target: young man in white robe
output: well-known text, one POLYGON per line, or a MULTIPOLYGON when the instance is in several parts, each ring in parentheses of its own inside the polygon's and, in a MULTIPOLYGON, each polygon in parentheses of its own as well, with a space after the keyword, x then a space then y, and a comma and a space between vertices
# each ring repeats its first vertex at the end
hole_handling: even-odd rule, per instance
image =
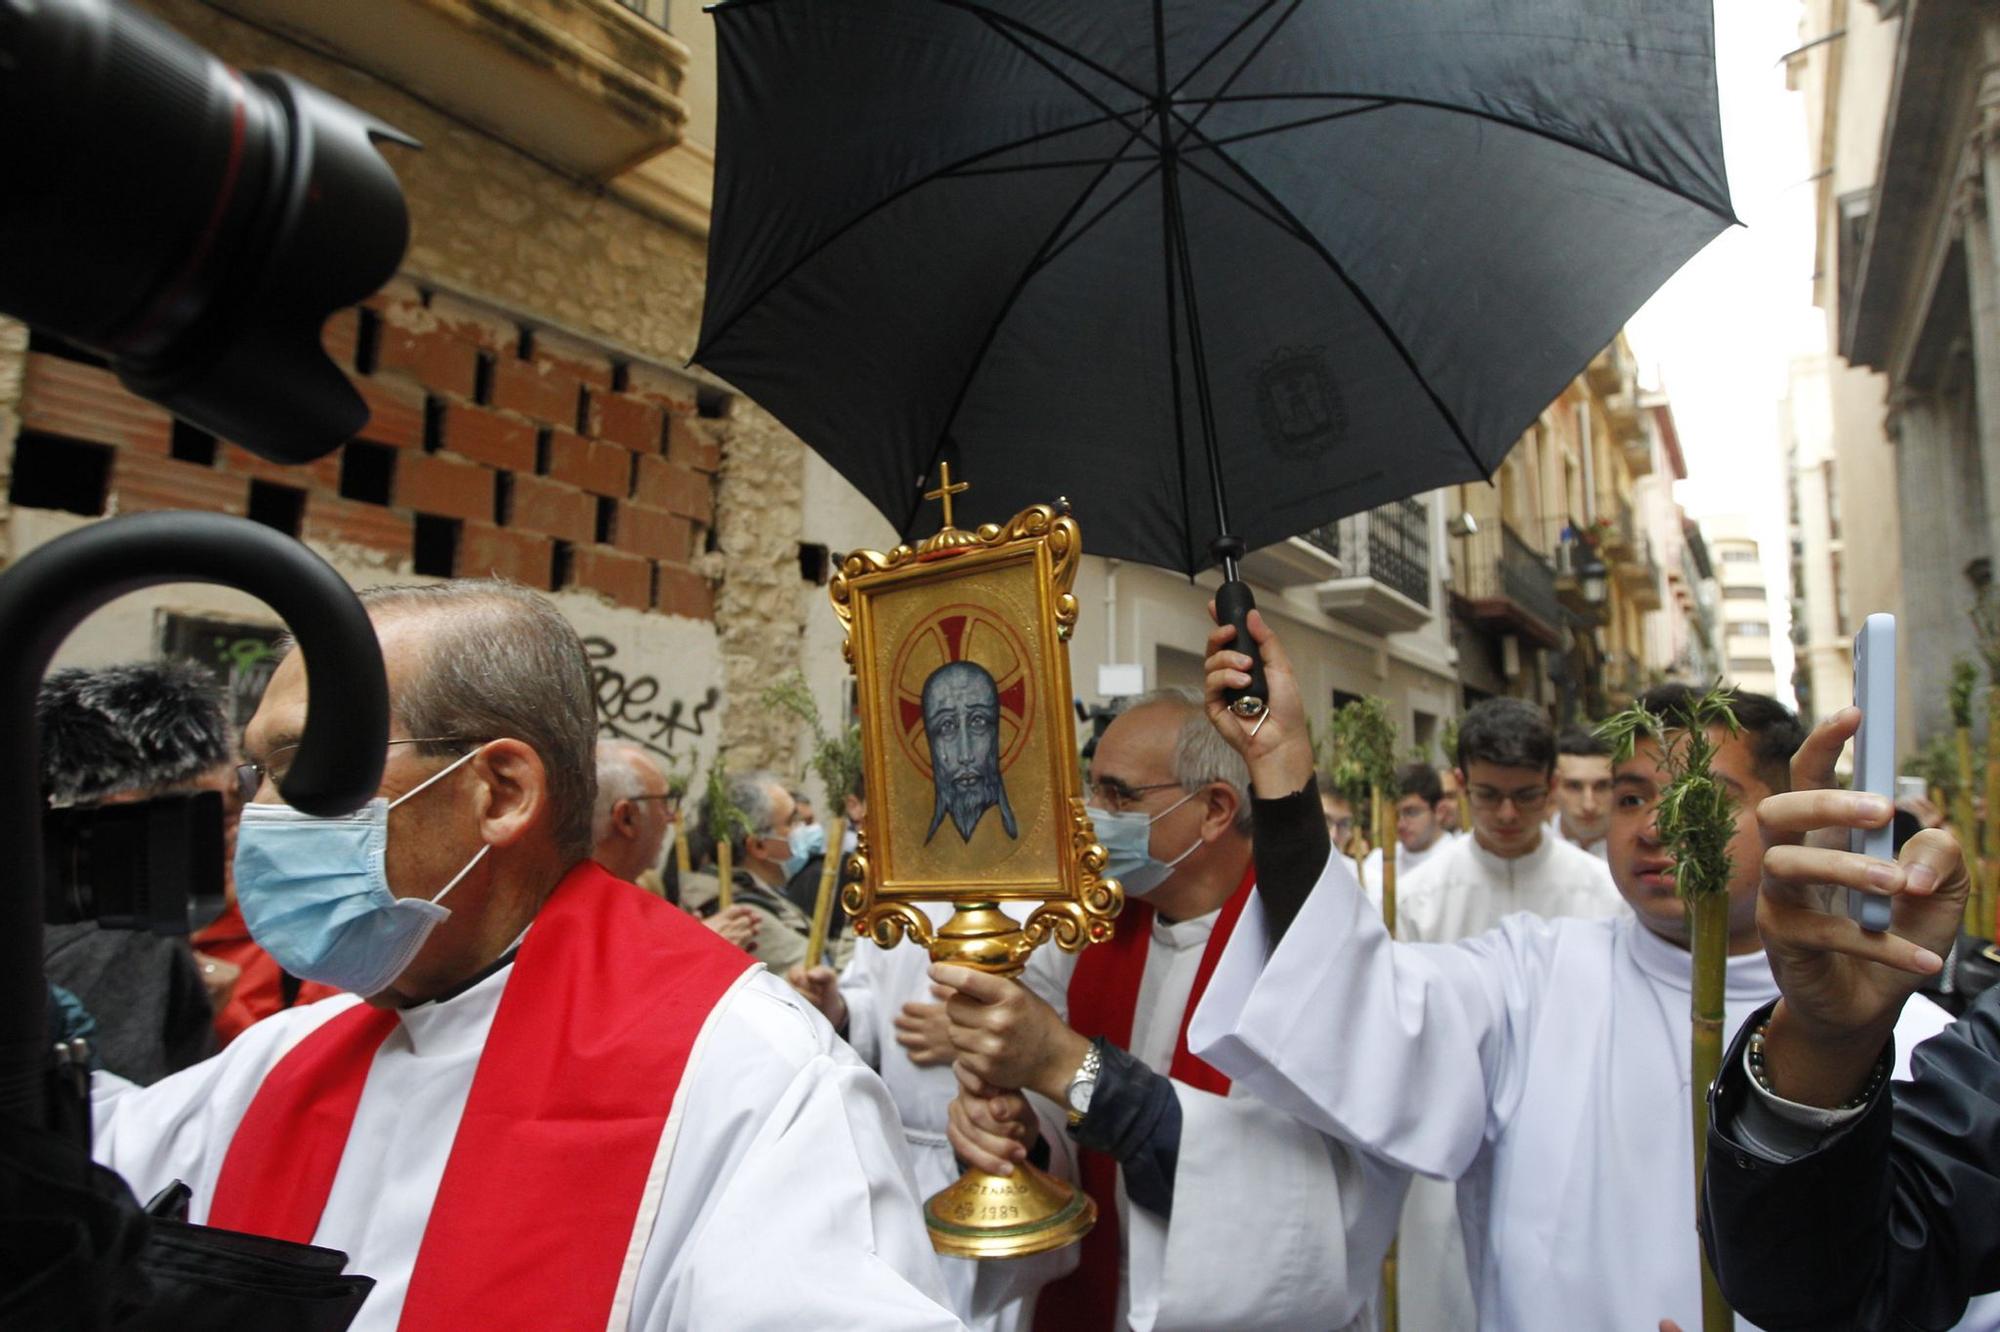
POLYGON ((1398 937, 1419 942, 1448 942, 1483 932, 1508 915, 1524 911, 1541 917, 1618 915, 1624 911, 1605 864, 1548 832, 1544 819, 1552 797, 1556 759, 1554 731, 1541 709, 1518 699, 1488 699, 1468 711, 1458 731, 1457 778, 1466 795, 1472 821, 1470 836, 1454 841, 1398 885, 1398 937))
POLYGON ((1380 904, 1383 887, 1384 854, 1394 849, 1399 896, 1412 874, 1442 853, 1452 843, 1438 815, 1445 794, 1436 770, 1427 763, 1411 763, 1397 769, 1397 796, 1395 806, 1396 839, 1391 848, 1374 848, 1364 862, 1362 878, 1373 902, 1380 904))
MULTIPOLYGON (((364 592, 387 667, 392 716, 379 798, 347 818, 314 818, 277 803, 306 717, 305 663, 296 651, 279 662, 243 745, 264 781, 239 830, 235 882, 250 931, 290 972, 353 992, 269 1018, 209 1061, 145 1089, 98 1078, 95 1155, 144 1196, 182 1179, 192 1188, 191 1220, 339 1249, 376 1283, 353 1328, 953 1328, 883 1086, 787 986, 680 912, 590 862, 595 714, 581 642, 547 599, 508 583, 472 581, 364 592)), ((312 706, 337 706, 340 681, 322 681, 312 706)))
MULTIPOLYGON (((1404 1178, 1233 1087, 1186 1049, 1186 1022, 1266 861, 1253 853, 1244 765, 1213 731, 1191 693, 1164 692, 1137 700, 1112 722, 1097 744, 1091 774, 1092 820, 1128 898, 1113 940, 1072 955, 1046 946, 1032 956, 1023 984, 952 966, 933 966, 932 977, 958 991, 947 1004, 964 1092, 951 1108, 950 1141, 967 1163, 1005 1174, 1039 1144, 1057 1173, 1080 1179, 1099 1206, 1097 1225, 1075 1250, 1076 1271, 1042 1288, 1035 1310, 1035 1332, 1314 1329, 1372 1325, 1369 1304, 1400 1205, 1404 1178), (1015 1087, 1040 1094, 1037 1110, 1015 1087)), ((981 1280, 1036 1279, 1048 1270, 1013 1261, 987 1264, 981 1280)), ((1327 840, 1317 803, 1307 815, 1320 846, 1327 840)))
POLYGON ((1549 820, 1550 832, 1600 860, 1607 859, 1607 842, 1612 803, 1612 756, 1608 744, 1589 729, 1570 726, 1558 738, 1555 799, 1556 811, 1549 820))
MULTIPOLYGON (((1448 947, 1400 945, 1387 936, 1343 864, 1331 861, 1304 901, 1257 894, 1225 955, 1189 1035, 1196 1050, 1273 1104, 1401 1167, 1456 1181, 1480 1328, 1532 1332, 1553 1328, 1655 1329, 1663 1317, 1699 1327, 1689 1062, 1691 964, 1683 911, 1655 825, 1656 799, 1666 780, 1656 751, 1645 746, 1617 771, 1610 863, 1635 914, 1609 919, 1511 917, 1490 932, 1448 947)), ((1772 700, 1743 696, 1737 709, 1744 731, 1721 741, 1714 769, 1738 801, 1726 1007, 1731 1029, 1777 992, 1755 925, 1761 851, 1755 815, 1757 801, 1788 784, 1788 762, 1802 735, 1794 718, 1772 700)), ((1210 661, 1210 717, 1246 753, 1257 793, 1311 789, 1311 765, 1295 683, 1281 648, 1258 618, 1251 631, 1262 651, 1274 714, 1254 739, 1222 705, 1222 689, 1242 684, 1247 660, 1219 630, 1210 661)), ((1898 1045, 1905 1049, 1950 1020, 1940 1008, 1912 1004, 1898 1045)), ((1658 690, 1647 701, 1671 714, 1681 703, 1658 690)))
MULTIPOLYGON (((1558 758, 1556 734, 1542 710, 1517 699, 1491 699, 1470 709, 1458 727, 1455 779, 1465 792, 1472 825, 1468 836, 1445 842, 1441 850, 1398 884, 1396 937, 1417 942, 1447 943, 1481 934, 1514 913, 1597 918, 1625 912, 1604 862, 1563 841, 1542 818, 1551 803, 1558 758)), ((1475 1324, 1474 1299, 1453 1184, 1419 1177, 1410 1184, 1397 1260, 1402 1307, 1412 1326, 1442 1332, 1467 1332, 1475 1324)), ((1370 888, 1370 901, 1379 907, 1380 888, 1370 888)))

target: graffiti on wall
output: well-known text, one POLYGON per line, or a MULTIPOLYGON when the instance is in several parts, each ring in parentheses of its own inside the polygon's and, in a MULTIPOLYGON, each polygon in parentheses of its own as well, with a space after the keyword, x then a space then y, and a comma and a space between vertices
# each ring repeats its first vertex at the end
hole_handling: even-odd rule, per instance
POLYGON ((629 674, 617 665, 618 647, 602 636, 589 636, 582 640, 590 666, 601 735, 635 742, 668 759, 678 759, 684 751, 676 751, 679 737, 702 738, 706 733, 705 717, 720 704, 720 690, 712 686, 692 706, 685 698, 666 698, 660 680, 652 674, 629 674))
POLYGON ((160 654, 168 658, 194 661, 212 670, 224 685, 230 721, 239 733, 255 711, 278 661, 275 646, 283 631, 279 626, 250 624, 166 612, 161 617, 159 627, 160 654))

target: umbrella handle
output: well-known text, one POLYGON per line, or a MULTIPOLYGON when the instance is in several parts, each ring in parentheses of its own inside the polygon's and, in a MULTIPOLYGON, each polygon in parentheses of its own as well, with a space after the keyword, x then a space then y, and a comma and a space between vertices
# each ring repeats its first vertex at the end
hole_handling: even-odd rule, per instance
POLYGON ((1232 646, 1250 656, 1252 663, 1249 671, 1250 682, 1246 688, 1225 690, 1225 700, 1240 717, 1254 718, 1262 714, 1268 698, 1263 663, 1249 631, 1247 619, 1256 604, 1250 586, 1239 579, 1231 578, 1221 583, 1215 595, 1217 623, 1235 626, 1236 636, 1232 646))

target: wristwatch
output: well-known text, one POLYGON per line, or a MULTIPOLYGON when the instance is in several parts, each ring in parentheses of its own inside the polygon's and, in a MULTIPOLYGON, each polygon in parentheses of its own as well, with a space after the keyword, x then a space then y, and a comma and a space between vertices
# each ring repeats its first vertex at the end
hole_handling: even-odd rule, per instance
POLYGON ((1081 1124, 1088 1113, 1102 1062, 1098 1042, 1092 1041, 1077 1070, 1066 1087, 1065 1098, 1069 1128, 1074 1128, 1081 1124))

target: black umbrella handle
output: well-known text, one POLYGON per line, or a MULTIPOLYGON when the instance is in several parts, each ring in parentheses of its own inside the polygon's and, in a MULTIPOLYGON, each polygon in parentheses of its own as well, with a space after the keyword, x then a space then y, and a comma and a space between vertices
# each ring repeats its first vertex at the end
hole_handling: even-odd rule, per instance
POLYGON ((87 615, 125 593, 160 584, 194 581, 238 588, 265 601, 291 629, 310 668, 310 693, 301 744, 281 791, 289 803, 312 814, 333 815, 357 808, 375 794, 384 762, 389 710, 383 659, 365 609, 340 575, 303 545, 259 523, 221 515, 165 512, 104 520, 47 543, 16 562, 0 579, 0 753, 0 840, 7 881, 0 889, 0 1116, 39 1125, 43 1118, 45 1075, 51 1060, 42 954, 42 872, 40 760, 34 705, 40 681, 60 644, 87 615))
POLYGON ((1248 687, 1225 690, 1225 700, 1237 715, 1251 721, 1263 714, 1269 696, 1260 651, 1251 636, 1247 620, 1256 603, 1250 587, 1240 579, 1232 577, 1222 583, 1214 595, 1218 625, 1233 625, 1237 631, 1231 647, 1249 656, 1251 663, 1248 687))

